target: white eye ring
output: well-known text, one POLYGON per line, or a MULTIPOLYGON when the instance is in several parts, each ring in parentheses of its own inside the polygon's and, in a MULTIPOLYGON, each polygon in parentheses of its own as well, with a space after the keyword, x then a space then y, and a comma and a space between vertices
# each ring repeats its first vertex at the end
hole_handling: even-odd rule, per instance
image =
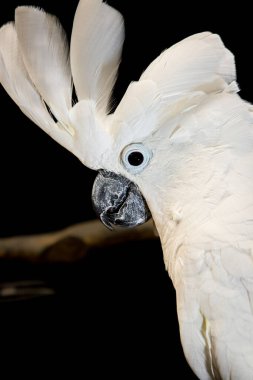
POLYGON ((121 159, 122 163, 126 169, 128 171, 133 174, 136 174, 141 172, 148 164, 152 156, 152 152, 146 147, 142 144, 141 143, 131 144, 125 147, 122 152, 121 155, 121 159))

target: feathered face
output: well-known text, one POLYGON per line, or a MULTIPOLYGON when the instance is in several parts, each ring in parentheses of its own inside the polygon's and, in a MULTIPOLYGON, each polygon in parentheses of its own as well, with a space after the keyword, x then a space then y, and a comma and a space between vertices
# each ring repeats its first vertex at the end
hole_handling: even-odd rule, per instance
POLYGON ((238 88, 234 84, 235 74, 233 56, 224 46, 219 37, 210 33, 202 33, 189 37, 161 54, 145 71, 138 82, 131 83, 113 115, 108 113, 110 97, 115 81, 124 38, 124 29, 122 16, 115 10, 100 0, 81 0, 76 11, 71 40, 70 55, 64 32, 56 18, 38 9, 31 7, 18 7, 15 14, 15 22, 3 26, 0 31, 0 77, 2 85, 24 113, 52 137, 79 158, 83 164, 99 172, 94 184, 92 196, 94 206, 103 223, 110 227, 114 225, 131 227, 145 222, 151 216, 147 203, 152 211, 154 202, 159 198, 161 190, 173 185, 173 179, 176 175, 177 168, 184 165, 186 154, 190 148, 187 129, 190 122, 194 125, 193 112, 209 94, 225 91, 235 92, 238 88), (72 79, 79 102, 72 107, 72 79))

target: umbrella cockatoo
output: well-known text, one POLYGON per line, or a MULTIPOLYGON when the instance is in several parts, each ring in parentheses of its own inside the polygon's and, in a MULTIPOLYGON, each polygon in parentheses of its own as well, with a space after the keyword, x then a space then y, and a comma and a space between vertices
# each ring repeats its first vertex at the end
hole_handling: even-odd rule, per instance
POLYGON ((181 339, 186 359, 199 379, 253 379, 253 123, 252 106, 239 97, 233 56, 224 46, 219 36, 207 32, 190 36, 162 53, 142 74, 139 81, 131 83, 114 113, 110 113, 109 102, 120 59, 124 35, 123 18, 118 12, 100 0, 81 0, 76 11, 69 54, 68 45, 64 32, 56 18, 34 7, 20 7, 16 9, 15 22, 4 25, 0 31, 0 79, 3 86, 22 111, 54 139, 75 155, 88 167, 99 171, 93 187, 93 204, 103 223, 110 228, 114 225, 131 227, 143 223, 152 215, 162 243, 165 265, 176 290, 177 308, 181 339), (78 99, 76 104, 72 105, 72 78, 78 99))

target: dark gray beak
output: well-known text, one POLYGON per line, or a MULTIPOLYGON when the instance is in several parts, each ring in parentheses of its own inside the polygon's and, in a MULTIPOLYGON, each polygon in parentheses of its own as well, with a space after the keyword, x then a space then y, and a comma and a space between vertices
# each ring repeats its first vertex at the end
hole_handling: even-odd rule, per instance
POLYGON ((141 194, 138 188, 134 183, 122 176, 109 171, 101 170, 97 176, 94 183, 92 193, 92 200, 94 208, 104 225, 111 229, 113 225, 125 227, 133 227, 145 223, 151 216, 150 212, 145 200, 141 194))

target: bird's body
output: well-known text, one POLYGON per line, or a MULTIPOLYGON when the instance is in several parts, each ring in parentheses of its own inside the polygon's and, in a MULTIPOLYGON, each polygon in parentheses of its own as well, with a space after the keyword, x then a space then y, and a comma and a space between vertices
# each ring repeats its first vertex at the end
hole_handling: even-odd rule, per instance
POLYGON ((165 129, 162 136, 150 140, 150 149, 154 143, 161 153, 157 165, 156 176, 138 183, 141 190, 148 204, 161 240, 166 268, 173 282, 177 296, 177 308, 181 339, 185 355, 190 365, 200 379, 253 379, 253 216, 253 120, 250 105, 242 100, 237 94, 222 93, 208 97, 198 110, 194 109, 181 120, 180 126, 168 142, 165 129), (165 158, 173 156, 173 162, 165 158))
POLYGON ((224 46, 219 36, 206 32, 189 37, 161 54, 145 71, 138 82, 131 83, 115 112, 108 116, 107 109, 119 61, 124 36, 122 16, 100 0, 81 0, 75 17, 69 59, 63 32, 54 19, 43 12, 30 7, 22 7, 17 9, 15 24, 8 24, 0 30, 0 76, 2 84, 24 113, 89 167, 99 171, 93 190, 93 203, 102 221, 109 227, 113 225, 133 226, 145 222, 151 213, 161 240, 166 268, 176 290, 178 315, 182 345, 188 362, 198 377, 203 380, 214 379, 253 380, 253 107, 239 97, 233 56, 224 46), (41 74, 42 60, 48 57, 52 70, 50 84, 41 74), (72 107, 70 99, 71 71, 79 102, 72 107), (38 32, 32 33, 37 24, 40 32, 45 30, 42 47, 38 32), (61 98, 55 97, 55 86, 60 81, 61 98), (46 107, 45 102, 58 121, 54 122, 46 107), (63 67, 53 74, 62 58, 63 67), (33 49, 34 55, 29 56, 29 46, 33 49), (36 56, 36 47, 42 50, 36 56), (55 38, 51 38, 53 29, 55 38))

